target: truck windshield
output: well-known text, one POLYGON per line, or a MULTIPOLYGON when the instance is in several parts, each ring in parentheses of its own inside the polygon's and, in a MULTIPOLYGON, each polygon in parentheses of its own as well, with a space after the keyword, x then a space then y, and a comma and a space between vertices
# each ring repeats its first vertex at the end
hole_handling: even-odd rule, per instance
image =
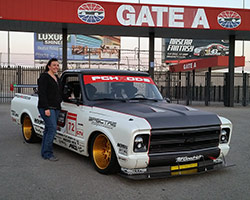
POLYGON ((162 100, 162 97, 156 86, 150 77, 132 76, 100 75, 84 75, 84 79, 85 89, 86 95, 89 100, 128 100, 162 100))

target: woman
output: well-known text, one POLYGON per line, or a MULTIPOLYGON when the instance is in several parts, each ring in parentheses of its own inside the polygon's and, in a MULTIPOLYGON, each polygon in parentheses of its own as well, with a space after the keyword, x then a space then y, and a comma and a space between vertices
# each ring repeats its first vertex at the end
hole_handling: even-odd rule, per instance
POLYGON ((54 137, 56 133, 57 127, 57 119, 61 108, 60 104, 62 100, 61 95, 61 86, 60 81, 57 75, 56 75, 59 69, 59 63, 57 59, 53 58, 49 60, 46 66, 45 72, 41 74, 38 80, 38 109, 41 116, 45 123, 45 127, 43 135, 42 145, 41 152, 42 157, 51 161, 57 161, 58 159, 54 156, 53 151, 53 143, 54 137))

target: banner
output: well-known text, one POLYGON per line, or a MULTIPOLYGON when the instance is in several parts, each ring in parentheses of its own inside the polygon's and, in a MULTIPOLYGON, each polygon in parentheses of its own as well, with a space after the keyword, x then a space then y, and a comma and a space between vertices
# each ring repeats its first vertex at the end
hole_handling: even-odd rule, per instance
MULTIPOLYGON (((120 41, 120 37, 102 36, 92 36, 78 35, 72 34, 68 35, 67 42, 67 55, 69 61, 109 61, 113 62, 118 61, 119 57, 120 41)), ((48 60, 52 58, 56 58, 62 61, 62 34, 46 33, 34 33, 34 52, 35 60, 48 60)))
POLYGON ((83 76, 84 80, 84 83, 87 84, 102 82, 130 82, 143 83, 154 84, 153 80, 149 77, 133 76, 129 76, 111 75, 85 75, 83 76))
POLYGON ((222 40, 207 40, 189 39, 169 38, 165 38, 165 62, 174 62, 179 60, 188 59, 196 59, 208 57, 213 56, 224 56, 229 54, 229 46, 228 41, 222 40))
MULTIPOLYGON (((105 2, 97 1, 93 2, 74 0, 52 0, 48 1, 40 0, 33 1, 27 0, 17 1, 4 1, 2 0, 0 4, 0 20, 9 20, 47 22, 71 24, 76 24, 72 30, 76 31, 77 30, 82 32, 90 26, 81 26, 82 24, 95 25, 116 26, 109 29, 111 32, 116 31, 122 31, 126 29, 119 30, 118 26, 137 27, 168 28, 178 29, 223 30, 223 31, 232 30, 250 31, 250 22, 249 18, 250 14, 250 9, 220 8, 210 7, 171 5, 149 4, 119 3, 113 2, 105 2)), ((99 27, 96 31, 101 31, 103 27, 99 27)), ((14 23, 16 26, 20 24, 14 23)), ((148 32, 148 28, 144 30, 148 32)), ((39 26, 38 22, 36 25, 39 26)), ((49 25, 45 27, 50 27, 49 25)), ((229 35, 230 33, 225 34, 229 35)))

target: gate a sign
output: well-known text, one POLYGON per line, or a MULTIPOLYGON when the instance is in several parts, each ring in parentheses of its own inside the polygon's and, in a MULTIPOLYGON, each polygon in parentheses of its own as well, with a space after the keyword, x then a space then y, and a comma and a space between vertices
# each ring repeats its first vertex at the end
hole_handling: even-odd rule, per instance
POLYGON ((135 7, 131 5, 121 5, 117 11, 117 18, 120 24, 124 26, 143 26, 160 27, 183 28, 188 26, 184 25, 191 21, 192 22, 188 24, 189 28, 197 28, 200 26, 201 28, 208 29, 210 28, 205 11, 204 9, 200 8, 194 10, 193 14, 194 14, 193 18, 190 16, 185 18, 188 12, 189 11, 185 11, 184 7, 172 7, 150 6, 142 6, 137 12, 135 7))

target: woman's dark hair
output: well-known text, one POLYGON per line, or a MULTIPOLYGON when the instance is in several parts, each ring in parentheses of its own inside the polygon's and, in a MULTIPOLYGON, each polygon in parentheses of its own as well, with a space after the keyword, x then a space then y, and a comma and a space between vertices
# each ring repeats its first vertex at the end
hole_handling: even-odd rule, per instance
POLYGON ((52 62, 57 61, 58 63, 58 59, 54 58, 51 58, 48 62, 45 69, 45 72, 48 72, 49 70, 49 66, 50 66, 52 62))

